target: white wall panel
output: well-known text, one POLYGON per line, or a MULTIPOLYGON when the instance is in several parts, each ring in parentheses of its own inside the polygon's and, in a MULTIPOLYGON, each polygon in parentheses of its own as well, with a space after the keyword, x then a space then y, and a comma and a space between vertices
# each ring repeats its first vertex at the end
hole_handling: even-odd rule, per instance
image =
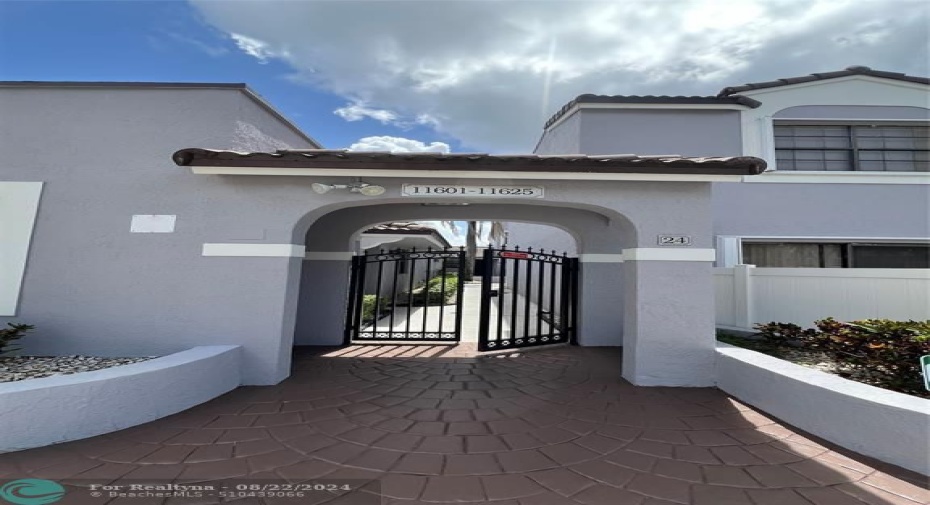
MULTIPOLYGON (((902 320, 930 320, 930 269, 852 269, 754 268, 749 270, 748 306, 752 316, 746 319, 755 323, 786 322, 808 327, 816 320, 828 317, 846 321, 873 318, 882 318, 902 320)), ((745 327, 739 323, 741 313, 734 268, 717 268, 715 274, 717 305, 717 325, 723 327, 745 327)))
POLYGON ((736 309, 734 287, 734 274, 732 268, 717 268, 714 272, 714 277, 716 301, 716 317, 717 325, 723 327, 731 327, 735 326, 736 320, 736 309))
POLYGON ((0 316, 15 316, 20 294, 27 259, 43 183, 39 182, 0 182, 0 316))

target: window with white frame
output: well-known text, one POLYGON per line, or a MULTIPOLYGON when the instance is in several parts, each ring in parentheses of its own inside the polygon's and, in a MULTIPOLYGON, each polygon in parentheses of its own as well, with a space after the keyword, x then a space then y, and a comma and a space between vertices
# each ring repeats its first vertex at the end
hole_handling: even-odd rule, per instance
POLYGON ((742 263, 754 265, 758 267, 782 268, 930 268, 930 244, 900 243, 800 242, 756 242, 746 240, 742 241, 742 263))
POLYGON ((808 171, 871 171, 930 172, 930 127, 910 125, 828 124, 819 125, 803 124, 775 124, 774 136, 777 170, 808 171))

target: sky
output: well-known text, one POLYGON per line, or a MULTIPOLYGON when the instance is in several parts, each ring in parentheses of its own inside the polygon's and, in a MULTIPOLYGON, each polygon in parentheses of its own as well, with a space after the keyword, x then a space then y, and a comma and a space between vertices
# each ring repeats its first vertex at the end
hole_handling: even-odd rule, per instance
POLYGON ((0 0, 0 80, 88 81, 245 82, 326 148, 507 153, 532 152, 547 118, 578 94, 713 95, 726 86, 836 70, 855 65, 922 76, 930 75, 930 2, 903 0, 713 0, 584 1, 478 0, 408 1, 296 0, 88 1, 0 0))

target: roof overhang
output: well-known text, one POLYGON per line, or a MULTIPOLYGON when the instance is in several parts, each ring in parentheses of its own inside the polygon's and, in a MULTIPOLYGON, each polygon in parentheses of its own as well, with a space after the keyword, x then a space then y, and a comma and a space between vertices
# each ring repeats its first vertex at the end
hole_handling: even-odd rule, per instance
POLYGON ((716 96, 720 98, 738 96, 735 94, 748 95, 755 95, 760 94, 761 90, 791 86, 807 85, 827 81, 858 79, 874 80, 886 83, 895 83, 905 85, 925 87, 930 84, 930 79, 923 77, 911 76, 901 73, 874 70, 864 66, 852 66, 840 71, 816 73, 804 76, 777 79, 772 81, 761 82, 723 88, 716 96))
POLYGON ((340 150, 285 150, 274 152, 239 152, 189 148, 177 151, 172 158, 178 166, 189 167, 194 174, 280 176, 318 176, 462 179, 609 180, 648 181, 737 182, 744 176, 762 173, 767 166, 764 160, 752 157, 685 157, 673 155, 649 156, 623 155, 514 155, 364 152, 340 150))
POLYGON ((371 232, 370 230, 362 233, 359 237, 368 237, 374 240, 382 239, 386 242, 395 242, 407 239, 422 239, 430 242, 439 247, 451 247, 451 244, 437 231, 430 233, 425 233, 379 232, 371 232))

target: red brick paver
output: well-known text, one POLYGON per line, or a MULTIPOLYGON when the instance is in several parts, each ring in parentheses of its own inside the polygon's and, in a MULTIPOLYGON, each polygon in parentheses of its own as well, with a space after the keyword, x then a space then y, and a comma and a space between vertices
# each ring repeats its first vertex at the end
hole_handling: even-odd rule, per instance
MULTIPOLYGON (((354 479, 367 484, 358 494, 308 500, 247 498, 232 502, 242 505, 316 503, 375 505, 374 493, 381 492, 385 504, 491 503, 497 505, 589 504, 802 505, 910 505, 930 503, 926 478, 838 450, 780 423, 711 388, 641 388, 620 379, 618 350, 562 348, 488 357, 466 357, 459 351, 438 348, 368 347, 298 354, 291 378, 274 387, 243 387, 201 406, 141 426, 98 437, 37 449, 0 455, 0 483, 19 478, 48 478, 84 485, 132 479, 165 482, 175 479, 203 482, 228 478, 244 478, 272 482, 312 482, 324 479, 354 479)), ((214 499, 153 498, 144 500, 77 499, 71 492, 60 503, 155 503, 160 505, 220 502, 214 499)))

